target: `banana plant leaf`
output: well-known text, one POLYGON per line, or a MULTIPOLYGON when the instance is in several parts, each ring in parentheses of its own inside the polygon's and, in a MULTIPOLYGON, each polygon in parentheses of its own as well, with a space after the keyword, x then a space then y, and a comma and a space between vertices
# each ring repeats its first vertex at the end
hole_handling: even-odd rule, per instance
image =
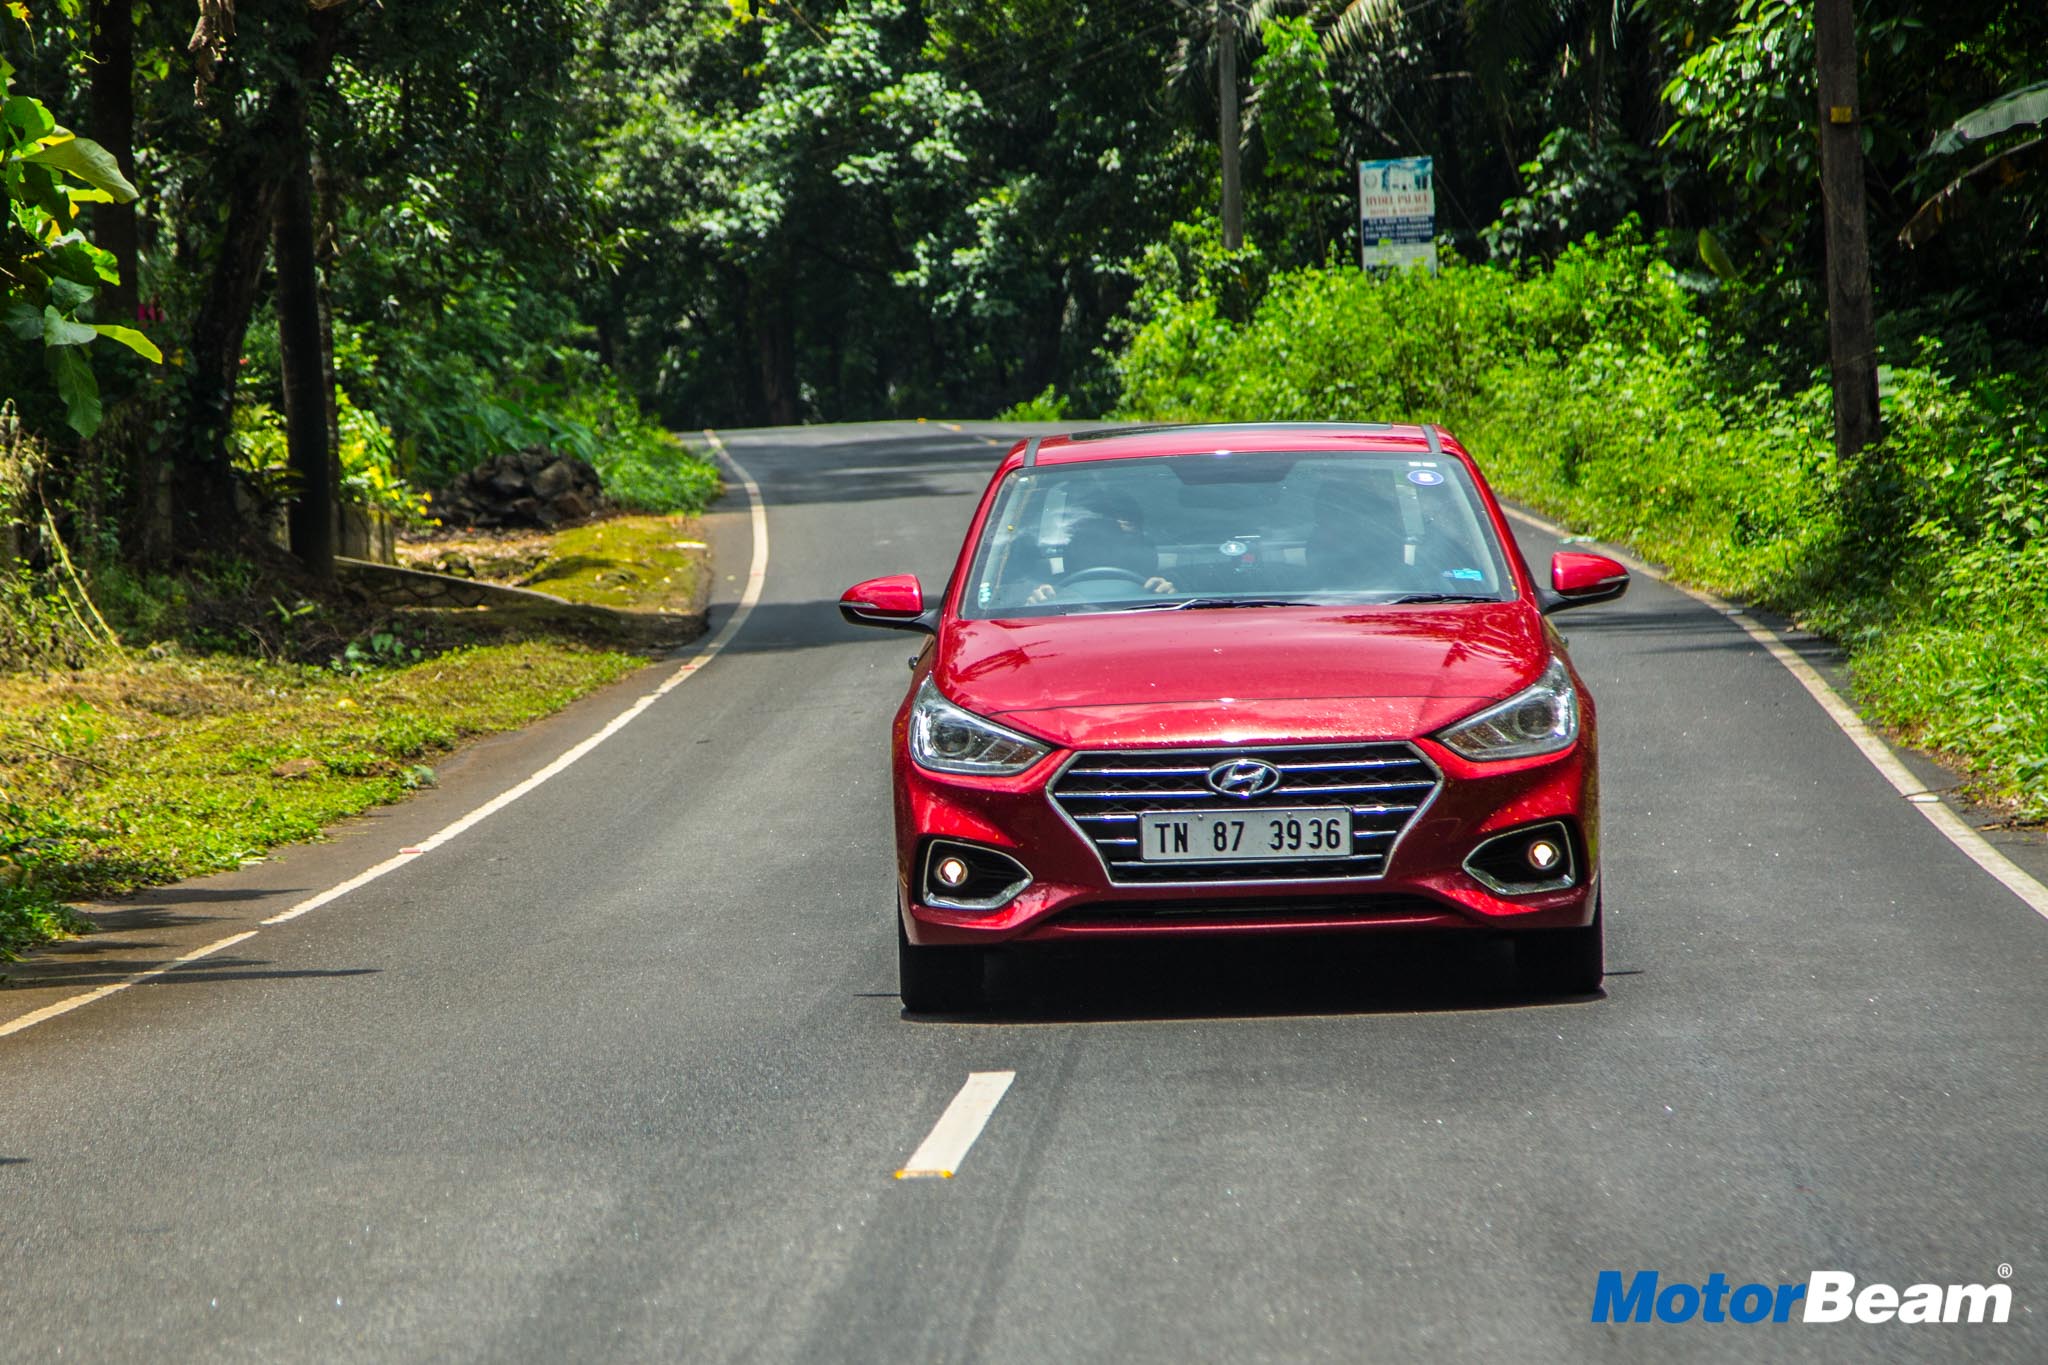
POLYGON ((1920 205, 1898 234, 1899 240, 1908 247, 1918 247, 1938 234, 1944 226, 1966 215, 1978 200, 2004 190, 2029 175, 2048 166, 2048 138, 2035 138, 2013 147, 1973 167, 1920 205))
POLYGON ((2011 91, 1978 108, 1957 121, 1929 146, 1926 156, 1944 155, 1960 150, 1970 143, 1980 141, 2020 126, 2048 123, 2048 81, 2042 81, 2011 91))

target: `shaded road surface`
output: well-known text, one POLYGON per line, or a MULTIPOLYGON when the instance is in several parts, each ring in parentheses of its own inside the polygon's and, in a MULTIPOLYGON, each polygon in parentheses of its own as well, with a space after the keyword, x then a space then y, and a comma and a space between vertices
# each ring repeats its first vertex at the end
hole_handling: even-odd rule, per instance
MULTIPOLYGON (((915 640, 842 626, 830 603, 852 580, 905 568, 942 582, 999 429, 898 424, 737 434, 730 443, 766 491, 773 551, 762 605, 725 654, 578 765, 427 858, 235 950, 0 1042, 0 1356, 7 1359, 1080 1361, 2048 1358, 2047 925, 1953 850, 1879 778, 1784 672, 1723 619, 1656 583, 1562 621, 1602 707, 1611 978, 1604 999, 1551 1004, 1518 996, 1498 954, 1474 948, 1149 952, 1013 971, 999 1015, 978 1023, 904 1019, 893 996, 885 732, 915 640), (1772 1283, 1835 1267, 1896 1284, 1988 1280, 2011 1264, 2014 1322, 1973 1328, 1590 1326, 1594 1276, 1605 1267, 1772 1283), (1017 1079, 953 1180, 891 1179, 972 1070, 1014 1070, 1017 1079)), ((723 572, 747 563, 744 516, 720 529, 723 572)), ((578 737, 557 726, 536 732, 529 772, 578 737)), ((389 854, 365 835, 358 868, 389 854)))

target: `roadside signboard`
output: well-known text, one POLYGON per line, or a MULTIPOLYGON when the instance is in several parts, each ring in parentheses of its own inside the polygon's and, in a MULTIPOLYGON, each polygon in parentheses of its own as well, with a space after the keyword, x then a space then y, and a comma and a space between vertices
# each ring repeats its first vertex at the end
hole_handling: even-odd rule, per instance
POLYGON ((1384 268, 1402 270, 1422 261, 1432 274, 1438 270, 1432 157, 1413 157, 1360 162, 1359 171, 1362 264, 1365 269, 1384 268))

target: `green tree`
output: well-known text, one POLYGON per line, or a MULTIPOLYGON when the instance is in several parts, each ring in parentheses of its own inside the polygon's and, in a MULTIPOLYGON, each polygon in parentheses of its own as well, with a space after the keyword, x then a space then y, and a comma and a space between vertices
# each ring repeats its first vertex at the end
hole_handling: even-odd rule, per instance
MULTIPOLYGON (((13 389, 27 356, 39 356, 72 430, 89 437, 102 422, 102 401, 89 350, 101 338, 118 343, 155 362, 162 359, 157 347, 136 329, 117 323, 89 321, 95 296, 121 281, 114 257, 91 242, 78 224, 84 204, 134 201, 136 191, 104 148, 61 127, 43 102, 13 90, 14 64, 0 55, 0 192, 4 192, 6 218, 0 225, 0 321, 10 342, 10 362, 0 368, 13 389)), ((0 24, 28 25, 26 6, 12 3, 0 12, 0 24)))
POLYGON ((1260 32, 1261 50, 1251 67, 1254 90, 1253 121, 1262 149, 1266 197, 1251 207, 1271 226, 1262 236, 1273 242, 1272 255, 1281 260, 1321 263, 1347 214, 1346 174, 1337 159, 1338 140, 1325 53, 1309 20, 1301 17, 1267 19, 1260 32))

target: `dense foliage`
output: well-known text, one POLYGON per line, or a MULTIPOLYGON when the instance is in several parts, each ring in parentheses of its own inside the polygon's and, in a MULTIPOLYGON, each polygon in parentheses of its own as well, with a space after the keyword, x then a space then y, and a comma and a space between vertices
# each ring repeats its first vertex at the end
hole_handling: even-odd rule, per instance
POLYGON ((2031 403, 2048 337, 2048 9, 2018 0, 1858 0, 1860 105, 1879 330, 1894 437, 1858 469, 1836 469, 1816 442, 1823 332, 1811 5, 1784 0, 1031 0, 12 0, 0 8, 1 396, 13 402, 8 536, 7 611, 0 644, 13 664, 75 658, 105 637, 84 586, 142 620, 160 568, 243 561, 317 485, 406 516, 457 471, 535 445, 589 458, 629 506, 697 507, 716 478, 661 428, 968 412, 1078 417, 1107 412, 1456 416, 1470 433, 1555 423, 1553 475, 1496 454, 1555 506, 1665 518, 1654 543, 1724 586, 1767 588, 1851 635, 1898 611, 1982 612, 1963 566, 1997 554, 2003 581, 2032 583, 2041 424, 2031 403), (1445 277, 1374 285, 1354 275, 1356 160, 1409 153, 1435 156, 1445 277), (1219 75, 1224 42, 1237 44, 1246 246, 1219 246, 1219 75), (1648 493, 1602 456, 1637 407, 1668 459, 1648 493))
POLYGON ((1667 564, 1690 581, 1786 612, 1852 645, 1857 675, 1884 718, 1974 763, 1984 794, 2014 801, 2025 818, 2048 819, 2048 395, 2048 360, 2016 374, 1960 371, 1932 335, 1889 371, 1884 402, 1890 438, 1847 467, 1833 459, 1828 385, 1753 386, 1710 302, 1631 227, 1612 239, 1567 248, 1552 265, 1526 273, 1453 264, 1441 274, 1375 278, 1354 270, 1310 270, 1279 276, 1245 322, 1232 323, 1208 291, 1162 301, 1123 357, 1125 415, 1155 420, 1412 419, 1443 421, 1481 458, 1501 491, 1667 564))
MULTIPOLYGON (((287 429, 292 297, 285 245, 297 165, 307 166, 330 442, 356 495, 393 506, 504 449, 537 443, 616 461, 633 502, 692 501, 707 488, 640 414, 677 426, 995 410, 1046 393, 1088 413, 1116 399, 1105 348, 1145 315, 1163 244, 1185 259, 1216 202, 1219 3, 1190 0, 725 0, 413 0, 47 0, 0 9, 0 50, 8 85, 0 170, 10 209, 0 379, 50 453, 51 481, 87 539, 156 560, 263 516, 247 489, 289 498, 292 481, 255 478, 246 433, 287 429)), ((1233 266, 1248 301, 1268 273, 1352 257, 1352 165, 1363 155, 1433 154, 1446 239, 1469 260, 1536 260, 1634 213, 1653 230, 1683 231, 1692 268, 1744 292, 1744 327, 1772 379, 1801 386, 1818 356, 1811 7, 1788 0, 1234 0, 1249 249, 1233 266)), ((2004 365, 2048 336, 2039 109, 2023 100, 1944 139, 1943 130, 2048 71, 2048 15, 2010 0, 1858 5, 1879 296, 1896 344, 1938 330, 1956 362, 2004 365), (1909 251, 1898 234, 1922 201, 1938 201, 1909 251)))

